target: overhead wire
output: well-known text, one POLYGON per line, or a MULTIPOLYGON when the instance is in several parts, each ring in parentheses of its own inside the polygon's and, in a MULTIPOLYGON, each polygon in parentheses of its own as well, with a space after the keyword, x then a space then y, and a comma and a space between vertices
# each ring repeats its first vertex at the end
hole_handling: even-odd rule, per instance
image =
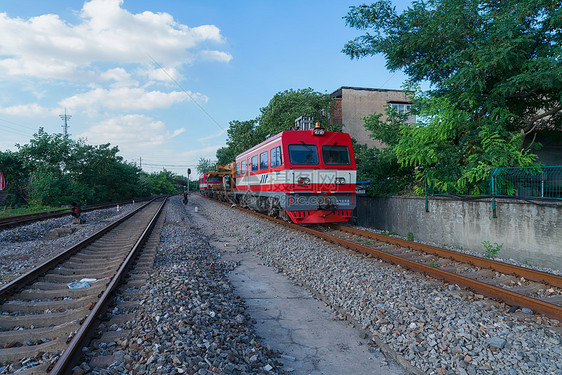
POLYGON ((396 71, 381 85, 383 86, 380 86, 381 89, 385 87, 385 86, 397 73, 397 71, 396 71))
POLYGON ((192 164, 179 165, 177 164, 169 164, 147 163, 143 162, 142 164, 147 166, 162 167, 195 167, 198 165, 192 164))
POLYGON ((3 124, 0 123, 0 127, 2 127, 7 129, 11 132, 15 134, 27 136, 32 136, 36 131, 37 133, 37 129, 32 128, 25 125, 21 124, 11 121, 3 119, 0 118, 0 121, 3 122, 13 125, 16 125, 18 128, 14 128, 14 127, 3 124), (33 131, 33 133, 27 132, 25 129, 29 129, 31 131, 33 131), (26 128, 22 130, 19 128, 26 128))
POLYGON ((31 138, 32 134, 31 133, 27 133, 11 127, 1 124, 0 123, 0 128, 4 128, 2 130, 3 133, 9 133, 21 136, 30 136, 31 138))
POLYGON ((225 130, 216 119, 207 111, 205 109, 202 105, 200 105, 193 95, 192 95, 184 88, 181 85, 175 78, 164 69, 162 65, 149 54, 148 55, 148 56, 158 67, 160 69, 187 95, 193 103, 195 103, 200 109, 202 111, 223 131, 226 132, 226 128, 225 130))

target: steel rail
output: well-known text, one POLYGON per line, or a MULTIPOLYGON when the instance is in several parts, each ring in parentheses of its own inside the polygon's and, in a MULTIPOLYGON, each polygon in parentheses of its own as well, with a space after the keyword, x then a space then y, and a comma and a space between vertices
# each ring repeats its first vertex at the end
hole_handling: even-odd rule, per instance
POLYGON ((63 252, 47 260, 43 263, 5 285, 0 288, 0 302, 7 296, 14 293, 18 289, 22 288, 26 284, 53 268, 63 260, 73 255, 87 245, 96 240, 112 229, 122 223, 152 202, 153 200, 145 203, 121 218, 108 225, 82 241, 72 246, 63 252))
POLYGON ((306 227, 291 223, 256 212, 236 206, 235 208, 264 218, 297 230, 303 231, 337 244, 368 254, 372 255, 389 262, 395 264, 414 270, 445 281, 463 286, 488 297, 501 300, 511 305, 526 307, 552 318, 562 321, 562 307, 537 299, 533 298, 488 284, 430 266, 378 250, 322 232, 306 227))
POLYGON ((529 308, 552 318, 562 321, 562 307, 537 299, 530 297, 478 281, 411 260, 363 245, 308 228, 302 228, 302 230, 330 241, 367 254, 373 255, 379 258, 387 261, 431 276, 455 284, 461 285, 481 294, 491 298, 497 298, 511 305, 515 305, 529 308))
POLYGON ((106 306, 112 294, 117 287, 124 276, 131 263, 136 257, 152 230, 168 198, 164 198, 164 200, 161 204, 152 218, 149 224, 145 229, 135 244, 125 260, 121 264, 117 272, 112 278, 108 286, 96 304, 92 309, 90 314, 85 319, 80 328, 73 337, 68 347, 63 353, 56 363, 52 370, 50 371, 50 375, 60 375, 66 373, 70 364, 72 363, 74 356, 78 354, 83 342, 88 336, 90 329, 93 327, 99 313, 101 313, 106 306))
MULTIPOLYGON (((11 227, 37 221, 60 217, 68 215, 72 213, 70 208, 61 208, 61 209, 45 211, 27 214, 0 217, 0 228, 11 227)), ((100 209, 113 207, 119 205, 129 204, 133 202, 142 202, 148 200, 146 199, 140 199, 138 200, 133 200, 100 204, 90 205, 82 207, 82 212, 87 212, 100 209)), ((159 197, 157 197, 148 199, 150 202, 159 197)))
POLYGON ((552 274, 527 268, 509 264, 490 259, 486 259, 479 257, 419 243, 382 235, 346 226, 334 224, 329 224, 332 228, 385 242, 396 245, 409 248, 413 250, 417 250, 458 261, 468 263, 478 267, 487 268, 501 273, 524 277, 525 279, 544 283, 558 287, 562 287, 562 276, 552 274))

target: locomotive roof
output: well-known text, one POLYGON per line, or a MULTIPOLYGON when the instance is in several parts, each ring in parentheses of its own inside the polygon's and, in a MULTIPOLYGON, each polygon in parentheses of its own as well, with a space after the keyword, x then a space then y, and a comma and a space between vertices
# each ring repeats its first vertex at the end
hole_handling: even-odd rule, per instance
POLYGON ((282 137, 284 131, 281 132, 276 134, 255 146, 243 152, 236 156, 236 159, 246 154, 250 153, 256 149, 257 149, 271 142, 273 142, 282 137))

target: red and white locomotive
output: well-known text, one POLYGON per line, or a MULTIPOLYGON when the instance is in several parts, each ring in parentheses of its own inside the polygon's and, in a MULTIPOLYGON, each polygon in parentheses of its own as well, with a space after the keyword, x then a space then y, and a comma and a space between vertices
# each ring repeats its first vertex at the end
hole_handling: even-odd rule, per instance
MULTIPOLYGON (((230 176, 224 177, 222 199, 228 196, 241 206, 264 212, 271 216, 283 217, 297 223, 314 223, 345 222, 349 220, 356 205, 356 167, 350 135, 346 133, 332 132, 326 131, 317 124, 315 128, 308 130, 297 130, 283 131, 237 156, 230 176)), ((207 172, 211 175, 225 172, 207 172)), ((222 195, 214 192, 213 196, 222 195)))

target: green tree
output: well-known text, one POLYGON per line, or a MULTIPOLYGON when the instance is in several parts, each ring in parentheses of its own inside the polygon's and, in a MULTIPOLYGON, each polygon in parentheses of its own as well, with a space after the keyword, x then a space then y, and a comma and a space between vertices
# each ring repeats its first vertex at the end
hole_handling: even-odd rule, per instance
POLYGON ((196 168, 199 174, 201 175, 207 172, 207 171, 211 171, 216 169, 216 164, 211 161, 213 160, 210 159, 200 158, 198 162, 198 164, 196 168))
POLYGON ((312 116, 315 122, 320 122, 322 126, 328 130, 340 131, 341 127, 329 124, 329 120, 325 114, 329 113, 331 100, 330 95, 317 92, 310 88, 295 90, 288 90, 275 94, 266 107, 260 109, 261 113, 258 130, 260 136, 264 137, 268 135, 273 135, 283 131, 294 127, 295 121, 299 116, 312 116))
POLYGON ((413 180, 413 169, 406 166, 400 166, 397 160, 396 155, 390 148, 376 149, 378 148, 370 148, 365 145, 354 143, 353 145, 356 162, 358 181, 370 181, 367 194, 371 196, 386 196, 406 193, 413 180))
MULTIPOLYGON (((265 136, 263 136, 257 126, 257 120, 240 121, 236 120, 230 122, 227 132, 227 138, 226 142, 227 146, 217 150, 217 164, 223 165, 232 162, 237 155, 259 143, 265 139, 265 136)), ((204 173, 206 170, 202 172, 198 169, 199 173, 204 173)))
POLYGON ((0 171, 2 171, 6 180, 6 192, 10 193, 11 199, 6 203, 15 204, 27 202, 27 186, 29 179, 30 171, 24 160, 19 153, 10 151, 0 152, 0 171))
POLYGON ((17 145, 18 153, 0 153, 0 165, 10 183, 9 187, 20 203, 24 202, 36 206, 68 204, 74 201, 89 204, 123 200, 149 195, 151 186, 140 183, 140 169, 133 164, 125 162, 118 154, 118 148, 107 144, 97 146, 87 145, 84 140, 75 141, 60 134, 50 135, 41 128, 26 145, 17 145))
POLYGON ((482 193, 490 169, 496 167, 533 165, 537 158, 532 152, 533 138, 537 131, 547 128, 559 130, 562 126, 562 32, 562 6, 559 1, 547 0, 525 1, 517 0, 495 1, 469 0, 415 0, 410 7, 399 15, 388 0, 382 0, 371 5, 353 6, 345 18, 348 25, 367 32, 344 46, 344 52, 353 58, 382 54, 386 57, 387 67, 391 72, 402 68, 414 85, 428 80, 432 88, 426 93, 418 92, 414 98, 413 110, 420 120, 416 125, 410 126, 391 120, 385 125, 373 117, 371 127, 386 127, 393 135, 390 145, 394 150, 401 164, 418 168, 416 173, 420 179, 425 176, 430 184, 441 191, 482 193))
POLYGON ((149 177, 151 179, 152 187, 152 192, 154 195, 158 195, 175 194, 181 192, 184 188, 180 185, 176 184, 176 180, 180 178, 168 170, 164 170, 159 172, 150 174, 149 177))
POLYGON ((217 160, 217 164, 222 165, 228 164, 229 163, 235 160, 236 155, 237 155, 233 148, 228 146, 226 146, 218 149, 216 153, 217 160))

